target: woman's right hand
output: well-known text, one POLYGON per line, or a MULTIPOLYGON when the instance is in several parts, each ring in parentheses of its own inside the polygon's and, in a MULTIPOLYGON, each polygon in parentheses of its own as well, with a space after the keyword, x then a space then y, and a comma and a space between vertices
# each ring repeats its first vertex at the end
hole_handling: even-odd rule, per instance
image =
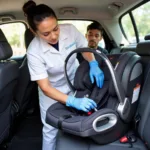
POLYGON ((91 99, 84 97, 86 98, 77 98, 73 96, 68 96, 66 103, 66 106, 73 107, 79 110, 81 110, 85 112, 89 112, 90 110, 95 108, 96 106, 97 108, 97 104, 91 99))

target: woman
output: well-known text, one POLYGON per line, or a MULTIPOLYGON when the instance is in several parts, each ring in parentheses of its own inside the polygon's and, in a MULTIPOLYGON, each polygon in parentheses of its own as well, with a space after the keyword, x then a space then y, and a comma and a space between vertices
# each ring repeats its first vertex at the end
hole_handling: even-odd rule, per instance
MULTIPOLYGON (((71 92, 67 85, 64 74, 64 62, 66 58, 69 53, 77 48, 83 47, 87 47, 87 42, 83 35, 81 35, 77 29, 72 25, 67 24, 63 25, 58 25, 57 18, 53 10, 48 6, 43 4, 39 5, 33 4, 33 6, 30 1, 24 5, 23 9, 25 14, 26 14, 28 23, 31 29, 36 36, 32 41, 28 48, 27 55, 29 71, 30 71, 31 80, 37 82, 39 89, 39 94, 41 117, 43 125, 43 150, 54 150, 55 148, 56 135, 58 130, 51 126, 45 123, 45 119, 47 110, 51 105, 57 101, 66 104, 66 106, 71 107, 87 112, 92 109, 96 107, 96 103, 92 100, 87 98, 78 98, 71 96, 71 92)), ((93 84, 95 77, 98 87, 102 87, 103 83, 104 77, 103 73, 98 66, 98 64, 95 60, 93 54, 89 53, 83 53, 83 57, 89 62, 90 68, 90 77, 93 84)), ((75 55, 70 58, 68 63, 67 70, 68 75, 70 80, 73 82, 74 77, 76 69, 78 65, 77 59, 75 55)))

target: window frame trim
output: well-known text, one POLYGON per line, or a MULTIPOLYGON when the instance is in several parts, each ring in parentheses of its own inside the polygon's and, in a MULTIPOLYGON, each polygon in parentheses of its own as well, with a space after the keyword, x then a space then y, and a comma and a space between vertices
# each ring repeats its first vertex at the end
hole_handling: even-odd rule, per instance
POLYGON ((136 44, 140 42, 139 37, 138 28, 137 30, 136 22, 133 15, 132 11, 141 6, 147 3, 148 2, 150 1, 148 0, 143 0, 143 1, 133 7, 124 13, 119 17, 119 25, 122 32, 122 33, 127 41, 131 44, 133 44, 129 42, 131 41, 129 41, 125 32, 122 25, 122 21, 121 21, 124 16, 128 14, 129 14, 133 27, 135 34, 136 39, 136 43, 132 43, 135 44, 136 44))
MULTIPOLYGON (((25 21, 19 20, 12 20, 14 21, 2 22, 1 21, 0 26, 5 24, 14 23, 21 23, 25 25, 25 32, 28 27, 27 23, 25 21)), ((20 59, 25 58, 23 57, 27 54, 24 55, 19 57, 17 56, 12 56, 9 58, 10 60, 13 59, 20 59)))

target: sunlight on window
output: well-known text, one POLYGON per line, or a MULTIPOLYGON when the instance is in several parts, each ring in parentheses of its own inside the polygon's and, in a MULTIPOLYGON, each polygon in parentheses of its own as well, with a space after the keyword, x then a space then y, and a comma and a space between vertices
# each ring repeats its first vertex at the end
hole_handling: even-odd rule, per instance
POLYGON ((85 36, 87 30, 87 26, 93 22, 91 21, 87 21, 73 20, 65 20, 63 21, 59 21, 59 24, 62 24, 67 23, 72 24, 85 36))
POLYGON ((24 35, 25 29, 26 29, 24 24, 22 23, 7 23, 9 24, 4 24, 0 25, 0 27, 5 35, 8 41, 11 46, 13 51, 13 56, 11 57, 23 57, 25 55, 26 51, 24 41, 24 35))
MULTIPOLYGON (((66 23, 73 24, 85 37, 85 35, 87 31, 87 26, 93 22, 93 21, 79 20, 62 20, 57 22, 60 24, 64 24, 66 23)), ((103 48, 105 48, 105 43, 103 39, 99 42, 99 46, 103 48)))

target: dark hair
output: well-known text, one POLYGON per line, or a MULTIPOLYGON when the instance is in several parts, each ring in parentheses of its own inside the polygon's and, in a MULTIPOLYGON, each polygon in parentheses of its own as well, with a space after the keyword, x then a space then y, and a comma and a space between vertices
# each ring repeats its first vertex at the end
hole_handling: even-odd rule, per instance
POLYGON ((22 9, 26 16, 28 13, 29 9, 36 6, 36 3, 34 1, 30 0, 24 4, 22 8, 22 9))
POLYGON ((34 32, 38 31, 37 30, 37 25, 41 22, 46 18, 49 17, 53 17, 57 19, 57 16, 56 16, 54 11, 51 8, 44 4, 36 5, 36 3, 32 1, 28 1, 28 2, 24 4, 23 8, 22 8, 27 17, 27 20, 29 25, 34 32))
POLYGON ((90 30, 95 29, 99 30, 101 33, 102 36, 103 34, 103 29, 101 25, 97 22, 95 22, 91 23, 91 24, 87 26, 87 32, 90 30))

